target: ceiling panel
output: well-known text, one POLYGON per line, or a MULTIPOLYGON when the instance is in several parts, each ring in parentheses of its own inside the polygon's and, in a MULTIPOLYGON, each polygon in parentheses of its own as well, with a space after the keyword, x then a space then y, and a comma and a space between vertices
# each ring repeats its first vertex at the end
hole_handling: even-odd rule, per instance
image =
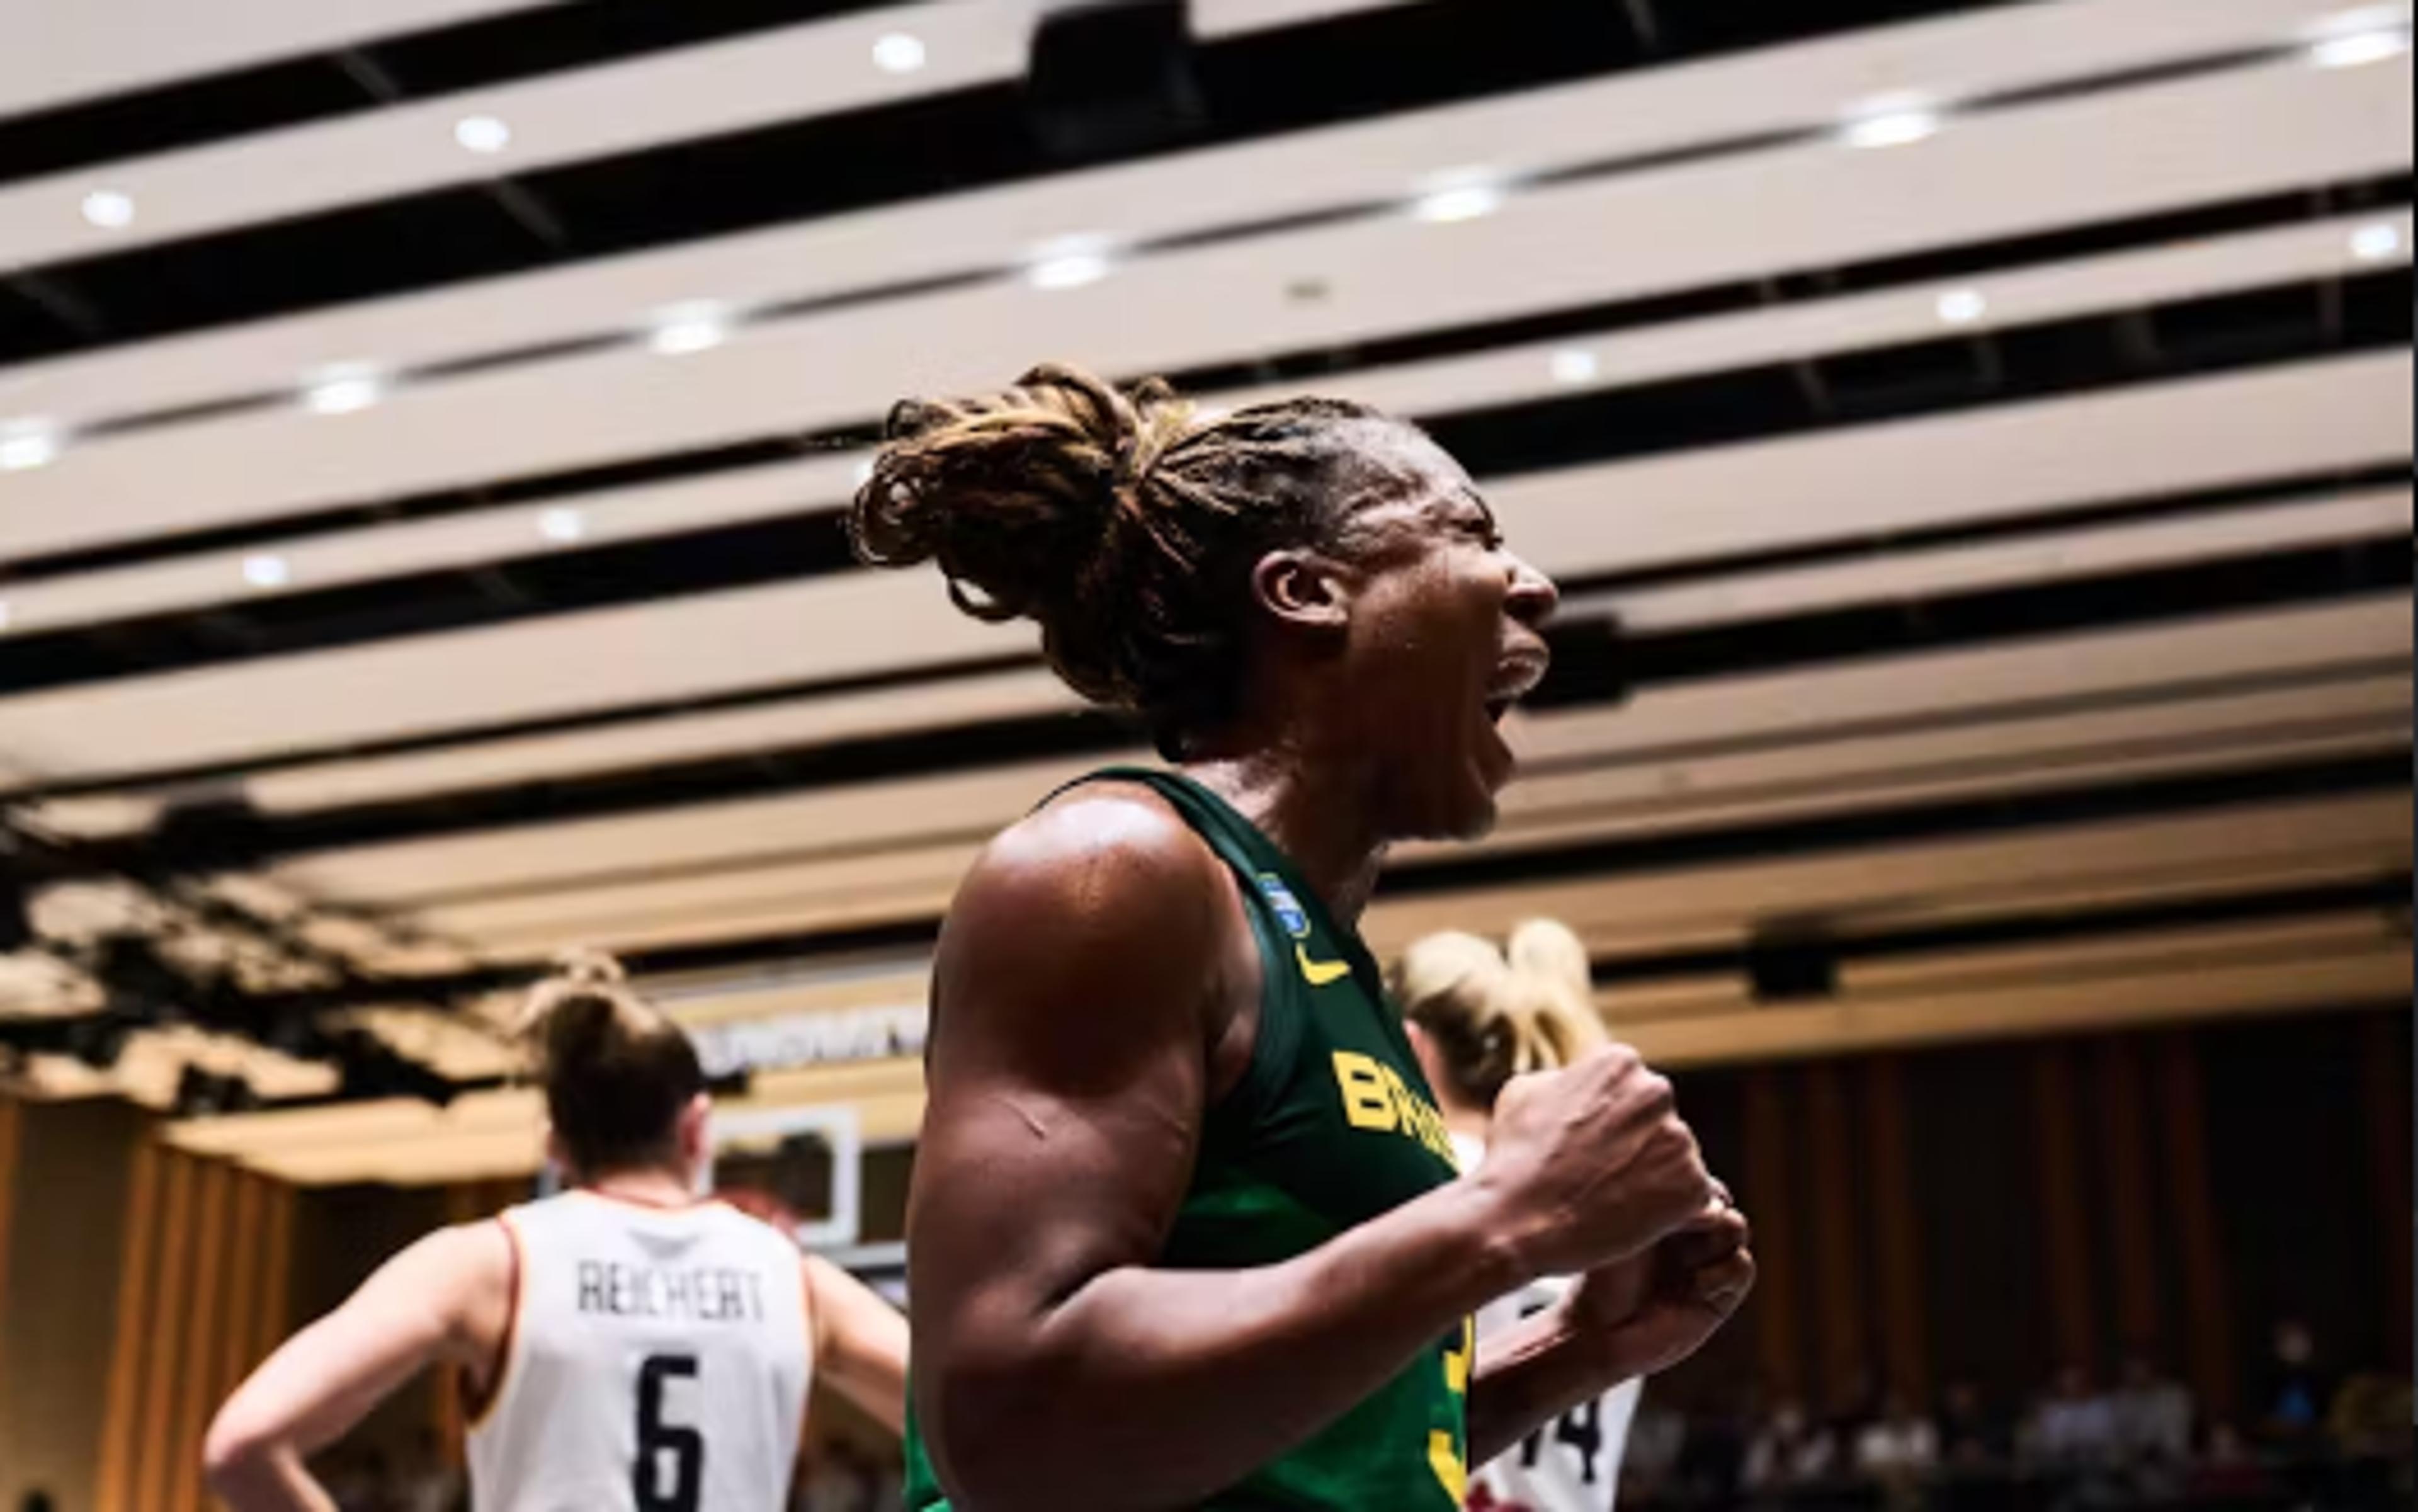
POLYGON ((1118 372, 1170 367, 1277 348, 1345 343, 1399 328, 1406 307, 1431 324, 1452 324, 2007 234, 2044 220, 2088 220, 2384 171, 2410 162, 2410 79, 2396 69, 2334 74, 2283 64, 1978 118, 1915 151, 1862 154, 1823 144, 1726 162, 1569 185, 1514 197, 1499 215, 1441 227, 1387 218, 1148 258, 1091 287, 1045 295, 1018 285, 989 286, 744 331, 727 345, 673 363, 636 348, 407 389, 370 411, 329 419, 284 409, 131 435, 0 480, 0 552, 52 552, 140 535, 776 435, 877 415, 895 394, 989 387, 1046 350, 1118 372), (1168 340, 1169 312, 1216 313, 1221 346, 1184 350, 1168 340), (2293 120, 2295 129, 2243 141, 2224 129, 2242 117, 2293 120), (1285 298, 1291 280, 1332 274, 1330 297, 1307 304, 1285 298))
MULTIPOLYGON (((1713 554, 2388 461, 2411 454, 2411 364, 2406 353, 2390 353, 2082 399, 1997 409, 1506 481, 1490 492, 1515 544, 1549 572, 1599 572, 1713 554)), ((176 765, 806 679, 854 675, 1030 648, 1030 630, 980 625, 953 612, 927 574, 851 574, 802 582, 54 692, 0 701, 0 749, 14 766, 55 780, 176 765)))
MULTIPOLYGON (((245 560, 264 551, 282 556, 292 573, 287 591, 314 590, 406 573, 470 566, 792 513, 810 504, 834 505, 853 492, 863 464, 856 455, 834 454, 417 522, 379 525, 31 582, 8 592, 8 625, 14 634, 275 594, 245 583, 245 560), (576 542, 559 540, 568 510, 576 542)), ((1929 285, 1682 322, 1591 340, 1525 343, 1467 357, 1369 368, 1319 380, 1320 389, 1408 416, 1474 409, 1930 339, 1940 329, 1937 288, 1929 285), (1556 377, 1554 363, 1584 350, 1595 371, 1581 383, 1556 377)), ((2410 254, 2411 216, 2356 216, 1999 273, 1963 284, 1984 293, 1991 312, 1981 331, 2333 276, 2353 264, 2353 234, 2380 223, 2398 228, 2403 243, 2387 262, 2405 262, 2410 254)), ((1232 409, 1291 389, 1201 392, 1202 402, 1232 409)))
POLYGON ((53 104, 288 57, 509 10, 538 8, 527 0, 347 0, 332 7, 322 0, 215 0, 204 7, 182 0, 75 0, 69 4, 30 4, 12 19, 10 47, 0 51, 0 116, 28 112, 53 104))
POLYGON ((1629 159, 1691 142, 1729 140, 1824 120, 1847 103, 1914 87, 1958 98, 2184 56, 2254 47, 2299 30, 2329 8, 2307 0, 2062 0, 1492 99, 1463 106, 973 192, 450 290, 402 297, 0 373, 0 409, 75 420, 277 389, 327 363, 372 359, 401 369, 474 350, 519 348, 618 328, 664 305, 711 297, 744 306, 889 284, 1018 260, 1037 244, 1077 232, 1110 233, 1133 241, 1396 197, 1434 173, 1481 163, 1507 174, 1559 162, 1629 159))
POLYGON ((929 0, 368 111, 0 188, 0 269, 32 267, 501 176, 804 116, 841 112, 1017 77, 1022 73, 1033 16, 1029 0, 929 0), (900 75, 875 66, 876 39, 902 28, 926 40, 929 59, 921 70, 900 75), (138 211, 131 225, 106 230, 87 223, 78 209, 84 195, 99 185, 130 196, 138 211), (467 152, 454 141, 454 124, 469 115, 493 116, 510 127, 510 145, 493 156, 467 152))

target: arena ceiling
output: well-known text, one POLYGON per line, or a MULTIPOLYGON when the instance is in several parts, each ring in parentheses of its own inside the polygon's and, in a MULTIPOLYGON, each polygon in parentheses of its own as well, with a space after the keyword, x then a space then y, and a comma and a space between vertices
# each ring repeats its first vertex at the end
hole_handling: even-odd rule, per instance
MULTIPOLYGON (((1244 0, 1069 8, 1018 1, 236 1, 96 0, 48 11, 0 60, 0 1034, 34 1095, 124 1094, 181 1114, 173 1137, 299 1181, 426 1181, 529 1169, 535 1115, 493 1027, 514 987, 567 944, 615 948, 697 1025, 912 1009, 939 911, 978 842, 1060 779, 1138 750, 1130 727, 1083 710, 1039 667, 1032 633, 956 617, 933 578, 854 569, 838 521, 879 415, 902 393, 988 389, 1043 356, 1172 378, 1217 405, 1311 388, 1416 416, 1478 473, 1516 543, 1564 583, 1556 672, 1515 731, 1530 773, 1487 844, 1400 854, 1368 921, 1373 945, 1551 911, 1587 936, 1609 1016, 1675 1064, 2222 1014, 2331 1009, 2410 993, 2412 96, 2408 8, 2289 1, 1244 0)), ((761 1070, 743 1102, 850 1101, 877 1140, 907 1138, 920 1104, 911 1055, 761 1070)))

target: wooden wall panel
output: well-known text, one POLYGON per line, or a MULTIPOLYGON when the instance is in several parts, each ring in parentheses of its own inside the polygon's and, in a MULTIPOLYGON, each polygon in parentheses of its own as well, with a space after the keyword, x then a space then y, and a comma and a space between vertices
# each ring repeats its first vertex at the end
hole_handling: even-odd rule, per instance
POLYGON ((201 1512, 209 1505, 201 1478, 202 1447, 208 1421, 226 1395, 287 1333, 293 1193, 279 1184, 146 1141, 138 1151, 128 1192, 128 1214, 101 1439, 97 1512, 201 1512))
POLYGON ((1919 1232, 1920 1212, 1911 1172, 1911 1138, 1905 1094, 1905 1057, 1890 1055, 1875 1058, 1865 1067, 1862 1081, 1867 1178, 1874 1223, 1875 1299, 1887 1384, 1918 1404, 1930 1400, 1931 1377, 1919 1232))
POLYGON ((1831 1412, 1861 1411, 1870 1370, 1869 1336, 1863 1299, 1861 1215, 1854 1176, 1854 1158, 1842 1066, 1827 1061, 1808 1065, 1799 1072, 1805 1104, 1814 1260, 1815 1323, 1820 1363, 1817 1396, 1831 1412))
POLYGON ((2161 1305, 2154 1238, 2152 1185, 2150 1175, 2150 1146, 2135 1039, 2118 1035, 2100 1042, 2094 1048, 2100 1137, 2096 1151, 2107 1182, 2103 1211, 2114 1276, 2116 1341, 2123 1352, 2153 1358, 2161 1341, 2161 1305))
POLYGON ((1782 1397, 1802 1397, 1805 1385, 1799 1344, 1798 1260, 1800 1245, 1790 1157, 1791 1141, 1783 1073, 1775 1068, 1759 1068, 1746 1073, 1743 1099, 1746 1159, 1740 1174, 1740 1196, 1755 1229, 1760 1278, 1748 1306, 1754 1318, 1762 1373, 1770 1390, 1782 1397))
MULTIPOLYGON (((11 1240, 15 1205, 16 1176, 23 1121, 22 1104, 14 1097, 0 1096, 0 1330, 5 1330, 11 1240)), ((0 1392, 5 1392, 5 1382, 0 1382, 0 1392)), ((6 1360, 0 1360, 0 1368, 5 1368, 6 1360)))
POLYGON ((2069 1044, 2050 1043, 2036 1047, 2032 1056, 2041 1253, 2049 1306, 2049 1326, 2061 1363, 2089 1366, 2098 1352, 2088 1228, 2077 1133, 2080 1120, 2069 1044))
POLYGON ((2220 1419, 2230 1417, 2238 1408, 2234 1357, 2236 1308, 2229 1305, 2225 1257, 2219 1241, 2211 1192, 2204 1097, 2197 1048, 2188 1031, 2165 1034, 2158 1048, 2161 1105, 2166 1139, 2168 1218, 2179 1252, 2185 1322, 2185 1357, 2190 1382, 2204 1410, 2220 1419))

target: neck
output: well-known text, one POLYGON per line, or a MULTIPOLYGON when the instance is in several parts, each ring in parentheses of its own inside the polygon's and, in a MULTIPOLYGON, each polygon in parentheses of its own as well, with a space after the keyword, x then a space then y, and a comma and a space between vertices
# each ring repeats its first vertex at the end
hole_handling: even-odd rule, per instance
POLYGON ((1457 1103, 1439 1090, 1442 1106, 1438 1108, 1450 1134, 1473 1140, 1482 1146, 1489 1141, 1492 1119, 1489 1114, 1457 1103))
POLYGON ((1339 924, 1354 928, 1371 894, 1387 848, 1370 810, 1367 784, 1356 770, 1339 763, 1305 759, 1302 746, 1280 739, 1234 754, 1214 755, 1185 765, 1186 772, 1214 791, 1260 829, 1291 861, 1339 924))
POLYGON ((583 1181, 578 1184, 600 1195, 654 1206, 672 1207, 685 1206, 696 1199, 693 1185, 681 1174, 662 1167, 612 1172, 583 1181))

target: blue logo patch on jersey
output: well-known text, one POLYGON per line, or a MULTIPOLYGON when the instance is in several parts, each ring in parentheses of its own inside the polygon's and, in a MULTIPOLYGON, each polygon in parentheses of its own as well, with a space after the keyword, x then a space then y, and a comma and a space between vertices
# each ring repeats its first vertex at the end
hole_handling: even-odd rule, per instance
POLYGON ((1263 894, 1291 936, 1296 939, 1308 939, 1310 930, 1308 916, 1296 897, 1281 880, 1273 875, 1262 874, 1256 878, 1263 894))

